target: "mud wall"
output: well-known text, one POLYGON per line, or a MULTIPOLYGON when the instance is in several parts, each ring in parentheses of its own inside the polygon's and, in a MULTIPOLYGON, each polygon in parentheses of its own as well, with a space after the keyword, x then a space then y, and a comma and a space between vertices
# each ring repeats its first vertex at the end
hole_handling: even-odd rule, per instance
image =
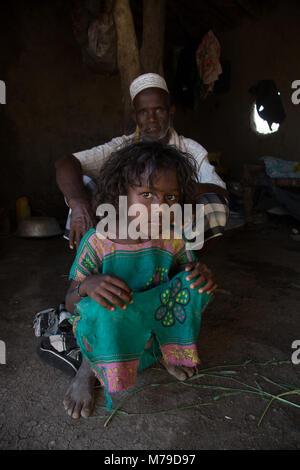
POLYGON ((299 126, 300 122, 300 106, 292 103, 291 98, 293 91, 291 85, 294 80, 300 80, 300 50, 299 45, 300 3, 293 0, 282 2, 268 14, 263 16, 259 20, 253 19, 246 22, 232 31, 217 35, 221 45, 222 53, 222 59, 229 60, 231 64, 231 76, 230 91, 223 94, 213 95, 201 103, 196 113, 182 110, 177 116, 177 126, 184 134, 188 134, 198 140, 210 151, 219 151, 223 152, 222 163, 229 168, 232 176, 239 177, 242 173, 244 163, 256 163, 263 155, 270 155, 289 160, 299 160, 300 140, 299 126), (282 124, 276 134, 265 136, 255 134, 250 125, 250 111, 253 100, 248 89, 258 81, 264 79, 273 79, 277 84, 286 113, 286 119, 282 124))
POLYGON ((2 2, 0 55, 1 59, 0 78, 6 82, 6 104, 0 106, 0 129, 1 155, 3 180, 1 186, 1 205, 13 207, 18 196, 25 195, 29 197, 33 210, 52 215, 60 211, 65 214, 63 199, 55 183, 54 161, 57 157, 97 145, 120 132, 122 115, 119 75, 108 77, 93 73, 82 62, 80 49, 73 35, 70 2, 59 0, 48 2, 31 1, 25 2, 2 2))
MULTIPOLYGON (((51 215, 58 214, 64 216, 65 209, 62 197, 56 186, 54 171, 54 161, 59 156, 92 147, 120 134, 122 127, 122 106, 119 75, 109 77, 93 73, 82 62, 80 49, 73 35, 70 2, 59 0, 45 2, 32 1, 1 2, 0 28, 1 32, 0 51, 1 60, 0 77, 6 84, 6 104, 0 106, 0 133, 2 170, 1 205, 13 209, 17 196, 28 195, 35 211, 51 215)), ((299 37, 300 3, 295 0, 289 0, 258 20, 254 19, 246 21, 236 29, 218 35, 222 50, 222 58, 231 61, 231 76, 230 91, 224 94, 214 95, 202 102, 197 111, 185 110, 179 106, 175 120, 175 128, 182 134, 197 140, 210 151, 221 151, 223 155, 222 163, 229 168, 232 176, 240 176, 245 162, 257 162, 262 155, 272 155, 295 160, 299 159, 299 133, 300 107, 291 103, 291 82, 300 78, 299 37), (250 86, 260 79, 274 78, 280 91, 287 116, 278 133, 267 137, 261 137, 254 133, 249 124, 252 98, 248 91, 250 86)))

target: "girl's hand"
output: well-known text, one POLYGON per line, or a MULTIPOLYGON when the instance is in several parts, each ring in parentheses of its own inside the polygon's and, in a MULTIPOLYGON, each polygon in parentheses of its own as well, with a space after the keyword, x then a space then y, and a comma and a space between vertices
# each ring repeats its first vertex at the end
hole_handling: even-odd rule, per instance
POLYGON ((126 309, 128 303, 133 303, 132 297, 132 291, 126 283, 120 278, 114 275, 104 274, 95 274, 87 277, 79 286, 79 292, 81 296, 89 296, 105 308, 111 311, 115 310, 115 306, 116 306, 122 309, 126 309))
POLYGON ((199 288, 198 287, 205 282, 205 285, 201 287, 198 291, 200 293, 206 292, 209 294, 213 292, 218 286, 217 286, 215 277, 211 269, 209 269, 206 265, 199 262, 192 262, 185 267, 185 271, 190 271, 190 274, 186 278, 187 281, 195 279, 191 285, 190 284, 191 289, 199 288))

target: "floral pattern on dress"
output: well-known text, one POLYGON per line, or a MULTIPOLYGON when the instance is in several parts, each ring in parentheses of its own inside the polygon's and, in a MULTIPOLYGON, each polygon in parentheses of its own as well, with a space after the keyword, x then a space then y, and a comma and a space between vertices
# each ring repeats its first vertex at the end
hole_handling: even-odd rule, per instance
POLYGON ((182 288, 182 283, 180 279, 176 279, 172 284, 161 293, 160 298, 162 304, 156 309, 155 314, 155 319, 161 322, 164 327, 170 327, 174 325, 176 320, 183 325, 186 319, 186 312, 184 306, 188 304, 190 300, 190 294, 188 288, 182 288))

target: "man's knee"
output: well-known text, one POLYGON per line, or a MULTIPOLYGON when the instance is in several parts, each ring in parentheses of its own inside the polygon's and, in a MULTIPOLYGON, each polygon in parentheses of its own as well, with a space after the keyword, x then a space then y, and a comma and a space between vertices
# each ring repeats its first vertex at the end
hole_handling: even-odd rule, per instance
POLYGON ((207 240, 213 237, 221 235, 224 233, 226 227, 229 214, 229 210, 228 203, 227 199, 223 196, 218 194, 212 193, 207 193, 199 196, 197 200, 197 204, 203 204, 204 214, 204 239, 207 240))

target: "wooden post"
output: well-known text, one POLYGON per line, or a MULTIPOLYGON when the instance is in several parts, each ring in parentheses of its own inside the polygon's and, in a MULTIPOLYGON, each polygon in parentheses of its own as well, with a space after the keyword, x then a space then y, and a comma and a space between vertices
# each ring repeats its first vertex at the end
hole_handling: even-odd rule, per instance
POLYGON ((140 54, 141 65, 143 73, 153 72, 163 75, 163 64, 164 44, 165 22, 165 0, 143 0, 143 39, 140 54))
POLYGON ((144 0, 143 5, 143 40, 140 52, 138 48, 134 23, 130 6, 129 0, 115 0, 114 11, 114 18, 117 35, 117 45, 118 67, 121 78, 121 83, 123 96, 124 112, 124 132, 127 132, 130 120, 131 108, 131 104, 129 90, 130 83, 141 73, 154 72, 163 74, 164 33, 165 29, 165 0, 144 0))
POLYGON ((138 48, 132 13, 130 7, 129 0, 115 0, 114 13, 114 18, 117 35, 117 51, 119 74, 120 72, 123 98, 124 112, 124 132, 126 132, 130 118, 131 108, 131 104, 129 92, 129 88, 131 81, 141 73, 141 68, 138 48))

